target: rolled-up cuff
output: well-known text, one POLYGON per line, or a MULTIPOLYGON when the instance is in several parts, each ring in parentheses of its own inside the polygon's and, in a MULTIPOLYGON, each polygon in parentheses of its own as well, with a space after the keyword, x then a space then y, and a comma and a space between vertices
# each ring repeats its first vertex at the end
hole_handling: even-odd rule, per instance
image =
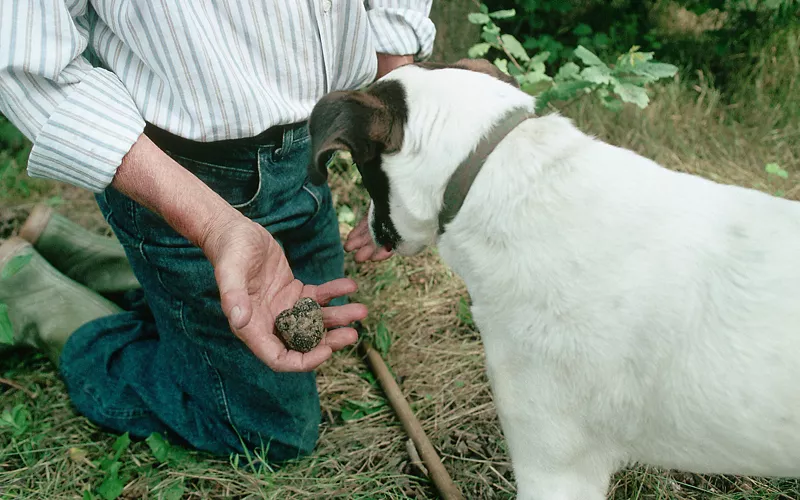
POLYGON ((145 123, 128 91, 114 74, 101 68, 93 68, 60 104, 44 125, 34 141, 27 168, 29 176, 56 180, 97 192, 103 191, 111 182, 124 157, 143 132, 145 123))
POLYGON ((416 61, 428 59, 432 53, 436 31, 434 24, 427 15, 414 10, 385 8, 369 10, 369 18, 377 52, 395 55, 413 55, 416 61))

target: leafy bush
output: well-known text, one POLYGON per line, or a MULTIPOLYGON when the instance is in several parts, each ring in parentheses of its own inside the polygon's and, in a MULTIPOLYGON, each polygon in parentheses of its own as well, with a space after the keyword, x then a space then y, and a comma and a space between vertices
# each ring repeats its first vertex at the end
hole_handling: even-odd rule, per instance
POLYGON ((568 100, 583 94, 594 93, 608 109, 618 110, 626 103, 632 103, 642 108, 647 106, 649 98, 644 86, 663 78, 669 78, 676 74, 678 68, 672 65, 654 61, 652 52, 640 52, 637 46, 618 56, 614 64, 607 64, 589 49, 580 44, 572 53, 583 64, 583 68, 571 60, 560 67, 553 77, 546 73, 546 63, 552 55, 547 51, 539 51, 533 58, 514 35, 502 33, 495 20, 514 19, 515 13, 514 9, 490 12, 485 4, 480 4, 479 11, 469 14, 469 22, 482 26, 482 42, 476 44, 468 52, 469 58, 485 57, 491 52, 497 53, 493 64, 516 79, 523 90, 537 97, 537 111, 542 111, 551 101, 568 100))
POLYGON ((525 49, 540 52, 548 52, 547 62, 557 66, 576 60, 574 50, 580 45, 604 59, 623 52, 632 46, 638 46, 650 51, 657 51, 662 59, 685 68, 688 75, 699 69, 713 74, 720 83, 736 73, 756 46, 760 46, 775 30, 797 22, 798 0, 614 0, 485 0, 487 7, 493 11, 514 8, 520 16, 496 19, 503 30, 518 38, 525 49), (701 25, 666 29, 664 25, 685 23, 691 15, 704 16, 701 25), (689 16, 677 16, 681 10, 689 16))

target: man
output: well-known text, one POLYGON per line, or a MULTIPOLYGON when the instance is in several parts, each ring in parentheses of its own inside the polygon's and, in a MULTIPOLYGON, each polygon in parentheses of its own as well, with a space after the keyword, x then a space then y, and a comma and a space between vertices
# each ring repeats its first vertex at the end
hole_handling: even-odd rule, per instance
MULTIPOLYGON (((320 412, 313 370, 338 350, 357 341, 356 331, 344 326, 367 316, 362 304, 341 305, 341 297, 355 291, 355 283, 343 278, 343 251, 329 189, 310 184, 306 178, 309 144, 305 122, 315 102, 327 91, 360 87, 398 66, 430 55, 436 30, 428 18, 430 0, 312 1, 219 0, 209 1, 19 0, 0 4, 0 110, 34 142, 27 169, 31 176, 59 180, 93 191, 131 266, 119 266, 123 251, 86 234, 64 218, 38 209, 26 223, 20 236, 0 247, 0 267, 9 277, 0 283, 0 302, 7 304, 17 343, 39 346, 57 363, 76 409, 103 427, 141 437, 157 431, 190 446, 221 455, 261 446, 277 462, 310 452, 317 442, 320 412), (288 352, 273 331, 274 316, 304 295, 339 304, 325 308, 326 339, 310 353, 288 352), (123 311, 99 293, 125 290, 140 282, 145 301, 123 311)), ((357 252, 359 260, 389 256, 362 241, 357 252)))

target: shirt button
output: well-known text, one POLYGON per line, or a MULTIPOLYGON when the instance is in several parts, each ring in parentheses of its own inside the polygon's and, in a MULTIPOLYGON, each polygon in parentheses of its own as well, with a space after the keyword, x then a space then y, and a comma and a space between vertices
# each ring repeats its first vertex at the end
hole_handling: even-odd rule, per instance
POLYGON ((332 1, 330 0, 323 0, 322 4, 322 8, 324 13, 328 13, 330 10, 332 6, 332 1))

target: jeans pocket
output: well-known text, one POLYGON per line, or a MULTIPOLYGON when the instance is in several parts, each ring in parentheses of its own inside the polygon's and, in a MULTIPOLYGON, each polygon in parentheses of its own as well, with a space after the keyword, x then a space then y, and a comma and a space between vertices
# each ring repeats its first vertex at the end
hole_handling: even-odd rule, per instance
POLYGON ((326 199, 326 195, 325 191, 318 186, 316 186, 308 180, 303 184, 302 188, 306 194, 308 194, 313 200, 315 209, 313 211, 312 218, 316 216, 322 208, 324 203, 326 199))
POLYGON ((253 203, 257 200, 262 188, 262 177, 257 159, 245 161, 237 161, 233 164, 218 164, 205 162, 180 156, 170 153, 171 157, 192 173, 235 208, 243 212, 248 210, 253 203))

